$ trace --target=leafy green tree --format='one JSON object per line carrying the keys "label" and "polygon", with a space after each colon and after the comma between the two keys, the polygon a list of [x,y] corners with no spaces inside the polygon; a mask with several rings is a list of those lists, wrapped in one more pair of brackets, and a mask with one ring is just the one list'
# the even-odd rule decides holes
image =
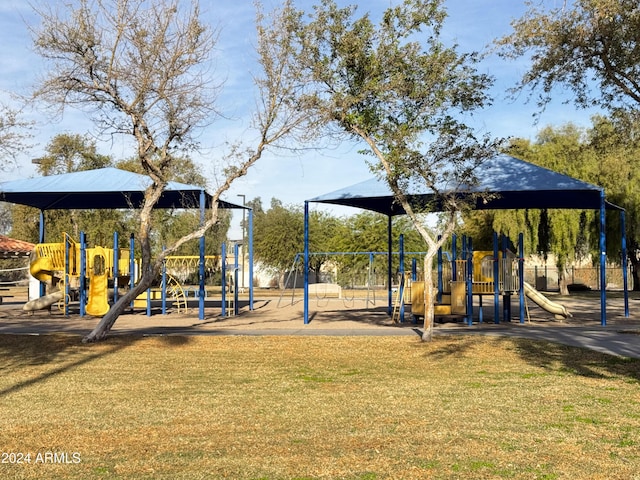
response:
{"label": "leafy green tree", "polygon": [[[583,129],[571,124],[556,128],[548,127],[544,128],[533,143],[523,139],[514,139],[508,152],[531,162],[603,187],[609,200],[625,209],[627,214],[627,232],[629,252],[634,280],[633,289],[639,288],[638,268],[640,201],[640,191],[637,187],[640,177],[637,167],[637,159],[640,154],[640,124],[632,113],[617,110],[611,117],[594,116],[591,128]],[[487,239],[490,232],[478,228],[479,224],[491,224],[494,229],[515,239],[519,232],[524,232],[525,250],[546,255],[553,252],[560,275],[560,288],[563,293],[568,293],[567,286],[568,280],[566,268],[575,261],[583,260],[590,255],[593,260],[598,258],[599,219],[597,212],[580,210],[511,210],[513,211],[476,212],[465,220],[468,229],[480,237]],[[611,260],[620,259],[619,216],[617,212],[607,215],[607,237],[613,239],[607,243],[607,254]]]}
{"label": "leafy green tree", "polygon": [[[408,185],[414,181],[436,192],[439,204],[450,215],[442,239],[454,228],[458,212],[467,205],[459,196],[442,186],[474,184],[474,168],[493,153],[497,144],[487,137],[479,138],[461,121],[465,114],[490,102],[486,92],[492,80],[476,70],[477,54],[458,54],[455,47],[446,47],[439,38],[446,15],[441,0],[407,0],[384,11],[377,25],[367,13],[358,17],[355,6],[339,8],[333,0],[322,0],[306,18],[286,1],[283,10],[289,11],[291,37],[295,42],[290,52],[295,69],[285,72],[297,80],[299,89],[295,92],[300,104],[317,125],[324,125],[330,132],[366,146],[372,170],[385,179],[427,245],[425,264],[430,266],[442,241],[424,223],[421,215],[426,209],[412,204],[406,194]],[[430,289],[426,288],[425,339],[430,339],[433,328],[433,305]],[[431,268],[425,268],[425,284],[432,285]]]}
{"label": "leafy green tree", "polygon": [[[517,94],[529,87],[531,95],[536,94],[539,106],[543,107],[552,99],[555,89],[559,87],[573,94],[573,100],[578,107],[598,106],[611,112],[614,120],[613,125],[621,125],[619,114],[632,119],[638,115],[640,104],[640,45],[637,33],[640,28],[640,6],[636,0],[577,0],[569,4],[546,9],[543,2],[527,2],[529,8],[523,17],[514,21],[512,33],[495,41],[502,55],[507,58],[515,59],[525,56],[531,57],[531,64],[513,91]],[[638,263],[635,246],[636,232],[635,218],[631,220],[627,233],[634,246],[629,255],[634,268],[634,289],[638,279],[637,269]],[[634,176],[633,172],[621,177],[622,183],[609,184],[605,179],[609,174],[596,176],[601,180],[591,181],[607,187],[608,198]],[[594,169],[603,171],[603,161],[616,163],[610,151],[599,149],[593,144],[594,152],[601,156]],[[624,170],[614,163],[611,173]],[[635,192],[627,192],[628,198],[635,199]],[[634,199],[629,208],[635,213]],[[615,135],[626,136],[625,131],[619,131]],[[621,149],[619,144],[616,150],[620,154]]]}
{"label": "leafy green tree", "polygon": [[[593,125],[588,132],[588,140],[591,151],[595,159],[591,173],[594,182],[604,187],[609,201],[624,208],[626,212],[626,228],[628,251],[628,258],[631,264],[634,290],[640,290],[640,187],[640,171],[638,167],[638,158],[640,158],[640,118],[635,114],[618,110],[608,117],[599,116],[593,117]],[[619,214],[607,216],[607,252],[610,259],[620,258]]]}
{"label": "leafy green tree", "polygon": [[576,0],[570,4],[554,2],[553,8],[545,8],[545,3],[528,0],[527,4],[529,8],[523,17],[512,22],[514,32],[496,41],[502,55],[507,58],[519,58],[527,55],[531,60],[531,64],[514,90],[521,91],[528,87],[538,94],[538,102],[540,106],[546,105],[552,98],[556,87],[568,89],[573,93],[575,102],[579,107],[601,106],[606,109],[627,108],[637,109],[640,102],[640,47],[638,35],[640,28],[640,6],[636,0]]}
{"label": "leafy green tree", "polygon": [[[333,251],[344,252],[388,252],[388,218],[380,214],[366,211],[343,218],[338,227],[337,234],[333,241]],[[397,216],[392,219],[392,248],[394,252],[398,251],[400,234],[404,235],[404,252],[424,252],[425,248],[424,240],[415,229],[410,219],[405,216]],[[368,272],[370,260],[369,255],[361,255],[357,256],[345,255],[333,260],[338,263],[340,270],[348,280],[354,277],[363,278]],[[386,279],[386,271],[388,267],[388,259],[386,255],[379,255],[374,257],[373,267],[377,275],[379,274]],[[392,272],[399,272],[399,257],[395,254],[392,258]],[[410,257],[407,255],[405,265],[407,272],[410,267]]]}
{"label": "leafy green tree", "polygon": [[[295,255],[303,251],[304,247],[304,214],[300,206],[284,206],[281,201],[273,198],[269,209],[265,211],[260,208],[254,210],[254,244],[255,258],[280,275],[292,267]],[[310,213],[310,228],[312,233],[310,240],[310,250],[317,253],[322,252],[328,252],[332,250],[332,242],[339,224],[338,220],[325,212],[316,211]],[[310,269],[318,274],[328,258],[326,255],[313,255],[310,262]],[[255,205],[255,201],[249,205]]]}

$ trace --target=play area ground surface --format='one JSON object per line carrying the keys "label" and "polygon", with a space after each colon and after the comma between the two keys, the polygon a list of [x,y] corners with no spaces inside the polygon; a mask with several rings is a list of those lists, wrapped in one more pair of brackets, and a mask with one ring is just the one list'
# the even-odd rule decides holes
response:
{"label": "play area ground surface", "polygon": [[[387,312],[385,291],[376,293],[375,302],[360,295],[347,293],[344,298],[319,298],[311,296],[309,300],[310,321],[306,326],[303,321],[303,304],[301,295],[281,294],[278,290],[256,289],[254,296],[254,311],[249,311],[247,294],[240,295],[238,316],[221,316],[220,301],[210,300],[205,301],[205,319],[199,320],[197,300],[190,301],[188,313],[173,313],[169,307],[166,314],[162,315],[159,302],[154,302],[150,317],[144,309],[138,308],[121,315],[111,331],[111,335],[365,335],[387,336],[406,335],[421,336],[423,329],[422,319],[414,322],[408,305],[403,323],[394,322]],[[624,317],[624,300],[621,292],[607,292],[607,326],[600,326],[600,292],[578,292],[566,297],[547,291],[550,298],[565,305],[573,317],[560,321],[531,302],[527,302],[527,314],[522,324],[518,317],[517,299],[513,300],[511,322],[493,322],[493,305],[483,307],[483,323],[478,323],[478,305],[475,306],[474,325],[468,326],[460,319],[445,319],[436,323],[435,335],[481,334],[486,335],[505,335],[554,341],[575,346],[581,346],[616,355],[640,358],[640,292],[631,292],[629,303],[630,317]],[[62,333],[85,336],[98,322],[100,318],[90,316],[80,317],[72,307],[69,317],[55,305],[49,310],[26,312],[22,310],[27,294],[25,287],[14,287],[0,307],[0,333],[35,334]]]}

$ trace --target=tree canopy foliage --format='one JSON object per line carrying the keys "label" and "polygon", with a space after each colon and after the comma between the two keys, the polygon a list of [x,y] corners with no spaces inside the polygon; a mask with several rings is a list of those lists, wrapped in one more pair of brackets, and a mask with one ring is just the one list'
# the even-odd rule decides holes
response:
{"label": "tree canopy foliage", "polygon": [[[486,136],[478,138],[464,122],[464,115],[491,102],[486,92],[492,81],[490,77],[477,71],[477,54],[459,54],[454,46],[447,48],[440,39],[441,29],[447,15],[440,0],[407,0],[382,12],[377,25],[369,14],[358,15],[356,6],[339,7],[333,0],[323,0],[306,16],[286,1],[283,11],[289,11],[291,35],[294,40],[290,53],[295,70],[286,73],[298,80],[297,98],[311,118],[334,134],[362,143],[366,148],[371,169],[385,179],[427,245],[426,265],[435,257],[440,241],[425,225],[421,215],[426,209],[411,204],[406,194],[408,184],[416,181],[438,194],[438,201],[449,214],[446,230],[453,229],[457,212],[465,207],[452,187],[473,184],[475,170],[484,159],[495,153],[496,142]],[[430,338],[433,317],[432,302],[429,298],[425,318],[425,338]],[[430,268],[425,268],[425,283],[430,284]]]}
{"label": "tree canopy foliage", "polygon": [[530,86],[531,91],[537,91],[539,106],[547,104],[558,91],[553,88],[560,86],[567,88],[573,93],[575,102],[582,107],[598,105],[606,109],[629,108],[637,109],[640,102],[640,42],[638,35],[640,28],[640,6],[636,0],[576,0],[572,2],[554,2],[553,8],[545,8],[545,2],[528,0],[527,4],[529,8],[523,17],[514,21],[512,33],[496,41],[502,55],[508,58],[530,57],[531,62],[516,88],[517,92]]}
{"label": "tree canopy foliage", "polygon": [[260,97],[251,126],[258,133],[253,147],[239,142],[229,145],[228,152],[215,168],[223,174],[212,195],[212,208],[196,230],[183,235],[157,254],[153,252],[154,230],[153,209],[184,154],[198,148],[197,133],[217,116],[215,100],[222,84],[214,82],[211,53],[217,41],[217,30],[202,22],[198,0],[184,2],[177,0],[72,0],[59,5],[42,2],[35,9],[42,22],[33,32],[35,50],[49,63],[36,90],[36,98],[47,103],[59,113],[69,108],[79,108],[90,113],[98,132],[109,135],[124,135],[134,142],[137,163],[152,182],[146,191],[139,217],[137,238],[141,249],[141,278],[134,288],[121,297],[84,341],[95,341],[104,338],[117,318],[135,296],[150,286],[157,276],[164,258],[195,238],[199,238],[220,221],[218,202],[221,195],[260,158],[267,147],[276,144],[285,137],[302,131],[298,125],[307,124],[306,114],[289,94],[292,85],[282,72],[290,68],[287,56],[274,55],[273,46],[283,46],[285,53],[289,30],[279,27],[287,18],[276,15],[269,18],[271,28],[264,28],[265,18],[258,5],[258,61],[263,71],[253,77]]}
{"label": "tree canopy foliage", "polygon": [[20,111],[2,104],[0,104],[0,170],[5,170],[15,164],[16,156],[26,148],[28,139],[31,137],[30,130],[32,124],[21,118]]}

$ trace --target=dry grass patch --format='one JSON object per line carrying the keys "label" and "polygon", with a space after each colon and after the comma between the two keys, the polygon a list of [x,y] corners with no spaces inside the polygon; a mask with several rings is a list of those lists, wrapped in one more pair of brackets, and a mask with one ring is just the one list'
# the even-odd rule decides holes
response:
{"label": "dry grass patch", "polygon": [[[381,479],[385,478],[630,479],[640,471],[640,362],[553,344],[516,339],[465,337],[438,338],[428,345],[410,337],[199,337],[113,338],[99,345],[80,345],[78,337],[54,336],[27,337],[0,336],[0,444],[3,452],[31,453],[31,464],[0,464],[2,478],[87,478]],[[36,454],[47,452],[69,453],[70,463],[35,463]],[[77,452],[82,461],[73,464],[72,452]]]}

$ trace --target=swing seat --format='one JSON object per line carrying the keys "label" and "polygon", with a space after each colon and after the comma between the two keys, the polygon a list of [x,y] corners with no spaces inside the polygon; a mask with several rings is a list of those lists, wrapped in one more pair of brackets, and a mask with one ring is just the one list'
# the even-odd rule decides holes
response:
{"label": "swing seat", "polygon": [[309,284],[309,294],[314,295],[320,298],[342,298],[342,288],[339,284],[323,283],[317,283],[315,284]]}

